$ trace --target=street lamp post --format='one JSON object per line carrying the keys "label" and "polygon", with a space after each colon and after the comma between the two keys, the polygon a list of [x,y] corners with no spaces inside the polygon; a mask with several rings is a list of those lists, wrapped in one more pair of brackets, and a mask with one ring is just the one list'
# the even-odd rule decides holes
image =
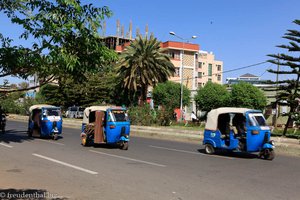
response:
{"label": "street lamp post", "polygon": [[[189,40],[181,37],[175,34],[175,32],[171,31],[170,30],[169,34],[174,36],[180,39],[181,41],[182,39],[182,56],[181,61],[180,78],[180,86],[181,84],[180,93],[180,122],[182,121],[183,115],[183,74],[184,64],[183,60],[184,56],[184,42],[189,42]],[[198,37],[196,36],[192,36],[191,39],[195,39]]]}

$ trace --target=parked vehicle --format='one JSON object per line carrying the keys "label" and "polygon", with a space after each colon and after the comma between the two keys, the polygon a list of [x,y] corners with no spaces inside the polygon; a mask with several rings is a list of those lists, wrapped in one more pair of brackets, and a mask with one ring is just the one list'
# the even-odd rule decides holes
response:
{"label": "parked vehicle", "polygon": [[126,150],[128,149],[129,136],[130,132],[130,122],[125,108],[118,107],[100,106],[92,106],[85,109],[83,118],[81,134],[81,142],[83,146],[87,146],[93,144],[117,144],[121,149]]}
{"label": "parked vehicle", "polygon": [[3,113],[0,117],[1,117],[0,124],[0,129],[3,134],[5,133],[6,123],[6,115],[4,114]]}
{"label": "parked vehicle", "polygon": [[259,156],[265,159],[269,160],[273,160],[275,156],[274,147],[273,141],[270,140],[271,131],[269,126],[267,126],[266,121],[261,111],[257,110],[250,109],[244,108],[234,108],[224,107],[222,108],[214,109],[209,112],[207,116],[207,122],[205,127],[203,144],[205,145],[205,152],[208,154],[212,154],[218,149],[223,149],[231,151],[246,152],[250,153],[255,152],[259,152]]}
{"label": "parked vehicle", "polygon": [[69,118],[83,118],[83,114],[84,108],[76,106],[72,106],[71,108],[70,106],[66,112],[66,117]]}
{"label": "parked vehicle", "polygon": [[28,132],[28,136],[30,137],[34,136],[45,137],[52,137],[53,139],[57,139],[58,137],[62,132],[62,122],[61,109],[58,107],[50,105],[34,105],[29,108],[30,115],[29,113]]}

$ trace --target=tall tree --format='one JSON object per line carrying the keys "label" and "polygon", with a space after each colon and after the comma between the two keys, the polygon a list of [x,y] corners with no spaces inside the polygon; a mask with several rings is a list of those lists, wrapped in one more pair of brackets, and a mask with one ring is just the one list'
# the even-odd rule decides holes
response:
{"label": "tall tree", "polygon": [[[179,83],[175,83],[170,81],[168,81],[164,83],[159,83],[153,90],[153,99],[155,104],[158,105],[162,105],[171,109],[173,112],[175,108],[179,108],[180,106],[180,94],[181,86]],[[190,101],[191,91],[190,93],[189,89],[184,86],[183,87],[183,105],[189,105]]]}
{"label": "tall tree", "polygon": [[195,97],[195,100],[198,108],[203,111],[207,111],[207,112],[213,109],[220,107],[229,106],[230,98],[230,93],[226,90],[225,86],[216,83],[208,82],[204,87],[199,89]]}
{"label": "tall tree", "polygon": [[98,31],[101,27],[101,21],[110,16],[112,12],[106,7],[95,7],[91,4],[87,5],[82,5],[80,0],[2,0],[0,3],[0,11],[5,13],[11,22],[21,26],[25,30],[19,37],[25,40],[29,39],[33,41],[31,47],[26,47],[22,45],[12,45],[13,40],[0,34],[0,77],[11,75],[22,78],[26,78],[36,73],[40,79],[45,83],[62,75],[68,74],[79,79],[84,78],[85,72],[97,72],[108,62],[117,58],[115,53],[104,46],[100,41]]}
{"label": "tall tree", "polygon": [[121,55],[118,65],[118,74],[124,78],[123,87],[134,92],[138,92],[139,98],[143,103],[146,99],[147,91],[149,86],[153,86],[161,82],[167,81],[169,77],[173,74],[175,70],[174,65],[170,61],[170,59],[167,54],[164,53],[164,49],[160,48],[160,43],[152,34],[149,39],[147,38],[143,38],[140,36],[129,45]]}
{"label": "tall tree", "polygon": [[243,107],[256,109],[263,110],[267,104],[267,100],[263,92],[258,88],[249,83],[247,83],[242,81],[240,82],[232,85],[231,94],[231,106],[238,107]]}
{"label": "tall tree", "polygon": [[[269,72],[277,74],[281,74],[290,75],[290,79],[274,82],[270,82],[277,85],[278,85],[277,91],[276,102],[282,105],[287,105],[291,110],[286,114],[288,117],[284,130],[283,135],[286,135],[287,129],[293,117],[297,116],[300,112],[296,110],[299,106],[298,100],[300,97],[300,53],[300,33],[299,29],[297,30],[288,30],[283,37],[289,41],[289,45],[282,45],[276,46],[287,51],[290,54],[284,53],[267,55],[276,59],[268,60],[272,63],[281,66],[286,66],[290,69],[282,69],[277,71],[275,70],[268,70]],[[293,23],[300,26],[300,20],[294,20]]]}

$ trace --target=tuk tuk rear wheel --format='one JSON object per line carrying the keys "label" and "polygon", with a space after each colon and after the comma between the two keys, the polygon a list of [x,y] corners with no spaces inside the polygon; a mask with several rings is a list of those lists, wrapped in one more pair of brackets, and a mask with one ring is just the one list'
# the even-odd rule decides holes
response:
{"label": "tuk tuk rear wheel", "polygon": [[27,133],[28,135],[28,137],[32,137],[32,131],[29,129]]}
{"label": "tuk tuk rear wheel", "polygon": [[206,144],[205,147],[205,153],[210,155],[215,153],[215,151],[214,147],[210,144]]}

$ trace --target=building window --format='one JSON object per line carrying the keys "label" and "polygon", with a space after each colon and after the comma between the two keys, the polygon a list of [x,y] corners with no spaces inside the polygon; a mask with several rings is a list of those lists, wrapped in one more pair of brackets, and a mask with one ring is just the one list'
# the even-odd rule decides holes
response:
{"label": "building window", "polygon": [[209,77],[208,82],[212,82],[212,79],[210,78]]}
{"label": "building window", "polygon": [[198,78],[202,78],[202,72],[198,72]]}
{"label": "building window", "polygon": [[212,76],[212,64],[208,64],[208,76]]}
{"label": "building window", "polygon": [[202,83],[200,83],[202,82],[198,83],[198,88],[202,88]]}
{"label": "building window", "polygon": [[202,62],[198,62],[198,68],[200,68],[201,70],[202,66]]}
{"label": "building window", "polygon": [[179,76],[179,68],[175,68],[175,76]]}
{"label": "building window", "polygon": [[221,71],[221,65],[217,65],[217,70],[220,71]]}
{"label": "building window", "polygon": [[180,60],[180,51],[178,51],[172,50],[174,51],[169,51],[169,55],[172,59],[176,59]]}
{"label": "building window", "polygon": [[218,74],[217,76],[217,80],[220,81],[221,81],[221,75]]}

